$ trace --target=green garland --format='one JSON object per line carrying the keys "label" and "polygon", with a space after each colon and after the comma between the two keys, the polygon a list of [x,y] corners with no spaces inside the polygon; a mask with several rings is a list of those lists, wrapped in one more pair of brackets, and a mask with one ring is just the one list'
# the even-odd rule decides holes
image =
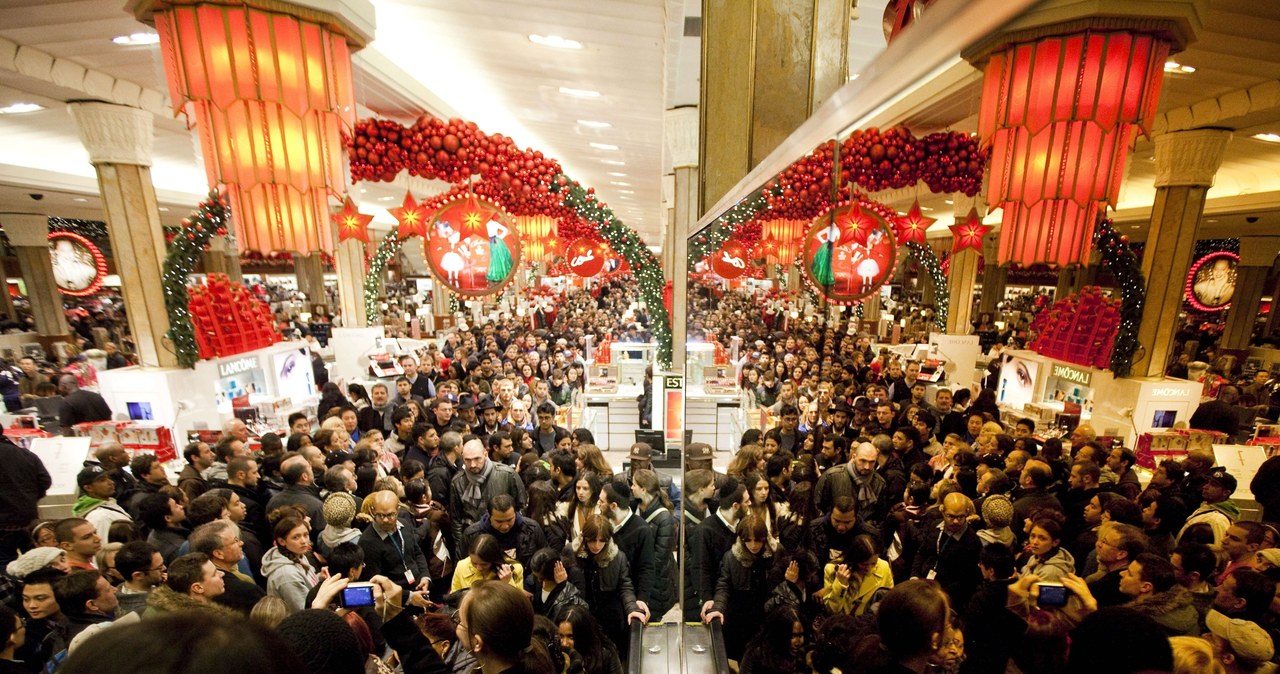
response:
{"label": "green garland", "polygon": [[696,265],[714,253],[732,236],[740,225],[752,219],[760,211],[766,208],[767,204],[765,197],[760,193],[742,201],[689,240],[687,267],[690,272],[694,271]]}
{"label": "green garland", "polygon": [[182,224],[171,240],[163,265],[162,278],[166,311],[170,326],[165,337],[172,343],[178,363],[184,368],[193,368],[200,358],[193,325],[189,311],[190,298],[187,286],[190,276],[202,254],[207,250],[212,235],[226,235],[229,216],[226,204],[214,190]]}
{"label": "green garland", "polygon": [[1121,297],[1120,316],[1121,320],[1111,355],[1110,367],[1116,377],[1125,377],[1130,374],[1135,354],[1140,346],[1137,337],[1145,306],[1145,283],[1139,260],[1130,248],[1128,238],[1118,233],[1110,220],[1101,219],[1095,230],[1094,242],[1103,263],[1111,272],[1119,286]]}
{"label": "green garland", "polygon": [[397,228],[392,228],[380,242],[373,256],[369,261],[364,282],[364,294],[367,325],[372,326],[377,325],[382,315],[379,300],[382,288],[384,270],[389,262],[399,251],[403,242],[399,237]]}
{"label": "green garland", "polygon": [[912,258],[925,269],[932,279],[935,290],[935,327],[945,332],[949,313],[949,289],[948,280],[935,253],[931,247],[910,241],[906,245],[910,251]]}
{"label": "green garland", "polygon": [[562,193],[563,204],[585,220],[597,225],[600,233],[614,251],[627,262],[637,282],[641,298],[644,302],[651,319],[650,328],[658,345],[657,359],[661,368],[670,368],[672,364],[672,339],[670,317],[663,301],[663,289],[665,281],[660,263],[636,232],[622,223],[610,209],[599,202],[591,192],[561,174],[551,182],[550,188],[553,192]]}

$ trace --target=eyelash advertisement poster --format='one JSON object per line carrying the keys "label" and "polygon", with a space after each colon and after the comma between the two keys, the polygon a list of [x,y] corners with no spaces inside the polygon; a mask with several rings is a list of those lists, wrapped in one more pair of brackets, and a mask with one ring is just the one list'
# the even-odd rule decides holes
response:
{"label": "eyelash advertisement poster", "polygon": [[1033,401],[1039,375],[1040,363],[1015,357],[1009,357],[1002,366],[1000,373],[999,400],[1002,404],[1018,410],[1023,409],[1024,405]]}

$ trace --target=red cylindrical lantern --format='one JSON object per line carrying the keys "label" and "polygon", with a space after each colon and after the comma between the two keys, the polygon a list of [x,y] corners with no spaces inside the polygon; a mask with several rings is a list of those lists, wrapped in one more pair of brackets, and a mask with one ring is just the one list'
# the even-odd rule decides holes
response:
{"label": "red cylindrical lantern", "polygon": [[328,197],[342,192],[344,181],[341,130],[351,128],[355,112],[348,38],[317,13],[293,15],[280,10],[267,11],[242,2],[169,0],[153,14],[161,44],[170,93],[176,109],[184,109],[198,130],[210,184],[226,187],[240,248],[265,252],[280,250],[306,254],[316,251],[333,252],[333,239],[329,221]]}
{"label": "red cylindrical lantern", "polygon": [[1015,43],[992,55],[986,65],[979,132],[992,147],[988,202],[1003,209],[1000,262],[1075,264],[1087,261],[1095,219],[1106,205],[1116,203],[1125,159],[1138,128],[1148,128],[1153,120],[1170,43],[1160,36],[1125,30],[1088,31],[1048,37],[1031,42]]}

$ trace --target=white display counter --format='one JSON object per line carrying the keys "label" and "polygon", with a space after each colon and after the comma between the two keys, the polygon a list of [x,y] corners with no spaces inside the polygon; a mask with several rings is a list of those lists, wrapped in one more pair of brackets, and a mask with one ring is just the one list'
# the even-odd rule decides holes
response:
{"label": "white display counter", "polygon": [[281,420],[291,413],[315,404],[319,393],[314,381],[308,345],[303,341],[278,343],[261,349],[223,358],[199,361],[193,369],[137,367],[98,371],[100,391],[118,420],[133,419],[156,421],[171,428],[180,451],[183,442],[190,430],[216,429],[233,416],[233,397],[260,409],[267,408]]}
{"label": "white display counter", "polygon": [[1166,378],[1115,378],[1110,371],[1087,367],[1046,357],[1031,351],[1009,350],[1002,354],[1003,363],[998,380],[997,399],[1001,407],[1013,416],[1037,419],[1039,431],[1054,428],[1056,415],[1078,411],[1081,423],[1089,423],[1099,436],[1123,438],[1126,446],[1133,447],[1139,434],[1173,427],[1175,423],[1188,421],[1200,401],[1201,384],[1185,380]]}

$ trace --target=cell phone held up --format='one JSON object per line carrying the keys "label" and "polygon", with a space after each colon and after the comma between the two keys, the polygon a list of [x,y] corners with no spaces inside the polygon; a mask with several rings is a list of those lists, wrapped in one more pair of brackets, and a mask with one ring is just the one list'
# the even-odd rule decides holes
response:
{"label": "cell phone held up", "polygon": [[1061,607],[1065,605],[1071,593],[1069,589],[1060,583],[1048,582],[1038,582],[1038,592],[1037,605],[1043,608],[1052,608]]}
{"label": "cell phone held up", "polygon": [[359,582],[349,584],[341,591],[340,598],[340,602],[341,606],[348,609],[352,608],[371,607],[375,605],[375,601],[373,589],[374,587],[373,583]]}

